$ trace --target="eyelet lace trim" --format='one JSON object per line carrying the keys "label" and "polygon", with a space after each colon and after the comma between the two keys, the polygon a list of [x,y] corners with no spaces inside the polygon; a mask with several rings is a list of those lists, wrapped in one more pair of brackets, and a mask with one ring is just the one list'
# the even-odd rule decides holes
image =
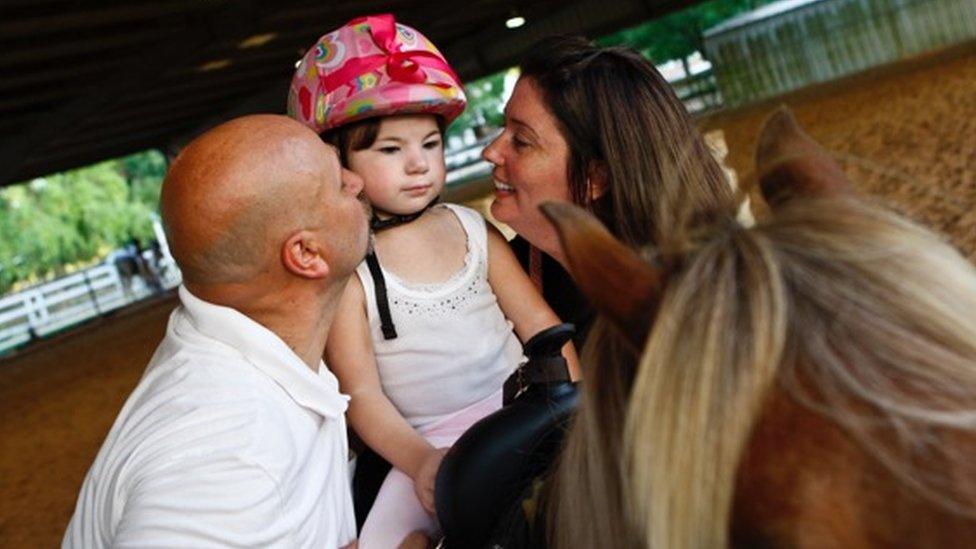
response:
{"label": "eyelet lace trim", "polygon": [[[479,258],[469,282],[447,295],[427,299],[408,297],[399,293],[390,296],[391,309],[402,314],[412,316],[441,317],[456,314],[463,309],[463,305],[472,298],[484,291],[484,286],[478,282],[483,278],[486,267],[485,258]],[[402,280],[397,280],[400,284],[414,292],[433,293],[447,285],[455,283],[464,275],[469,273],[468,268],[472,253],[469,249],[464,266],[452,275],[447,281],[434,284],[404,284]]]}

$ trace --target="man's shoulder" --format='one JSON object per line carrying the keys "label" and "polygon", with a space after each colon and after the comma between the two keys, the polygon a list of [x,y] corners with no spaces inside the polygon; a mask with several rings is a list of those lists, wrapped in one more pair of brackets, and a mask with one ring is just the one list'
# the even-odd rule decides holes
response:
{"label": "man's shoulder", "polygon": [[280,391],[273,381],[242,356],[227,352],[213,351],[202,351],[198,349],[176,349],[162,356],[154,357],[132,395],[136,399],[163,399],[161,410],[173,412],[188,406],[195,408],[217,406],[225,407],[237,404],[245,410],[255,401],[273,401]]}
{"label": "man's shoulder", "polygon": [[184,353],[179,351],[164,359],[151,364],[118,417],[110,435],[112,449],[141,464],[143,472],[176,466],[182,467],[198,459],[210,456],[256,461],[279,460],[275,450],[288,440],[290,424],[298,411],[297,406],[273,381],[242,359],[216,354]]}
{"label": "man's shoulder", "polygon": [[89,535],[105,536],[102,541],[115,539],[123,517],[130,518],[140,510],[169,505],[178,499],[206,507],[219,502],[221,490],[228,494],[251,492],[265,499],[278,497],[283,452],[277,449],[282,436],[274,427],[285,412],[273,393],[248,380],[250,376],[232,363],[196,354],[188,355],[178,351],[164,356],[158,353],[117,417],[84,482],[75,515],[66,537],[80,546],[90,545]]}

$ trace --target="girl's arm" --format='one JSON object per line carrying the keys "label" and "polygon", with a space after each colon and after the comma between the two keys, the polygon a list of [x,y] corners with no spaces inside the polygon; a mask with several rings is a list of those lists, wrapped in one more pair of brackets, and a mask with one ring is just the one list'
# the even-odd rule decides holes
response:
{"label": "girl's arm", "polygon": [[[488,280],[506,317],[513,322],[516,334],[524,342],[539,332],[561,322],[557,315],[552,311],[521,266],[501,233],[490,223],[486,222],[488,238]],[[577,353],[571,341],[563,347],[562,352],[567,361],[570,376],[573,381],[578,381],[580,377]]]}
{"label": "girl's arm", "polygon": [[434,448],[415,431],[388,399],[382,389],[375,360],[366,312],[364,290],[357,276],[353,276],[346,287],[331,327],[325,352],[327,364],[339,380],[341,390],[351,397],[347,415],[350,423],[363,441],[394,466],[412,478],[422,503],[429,511],[433,511],[433,480],[443,452]]}

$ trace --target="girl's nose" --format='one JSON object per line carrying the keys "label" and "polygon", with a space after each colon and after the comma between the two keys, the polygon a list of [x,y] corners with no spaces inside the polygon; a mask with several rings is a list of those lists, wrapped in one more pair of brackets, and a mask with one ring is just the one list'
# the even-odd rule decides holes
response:
{"label": "girl's nose", "polygon": [[407,166],[408,173],[425,173],[429,167],[429,162],[424,150],[412,151],[407,160]]}

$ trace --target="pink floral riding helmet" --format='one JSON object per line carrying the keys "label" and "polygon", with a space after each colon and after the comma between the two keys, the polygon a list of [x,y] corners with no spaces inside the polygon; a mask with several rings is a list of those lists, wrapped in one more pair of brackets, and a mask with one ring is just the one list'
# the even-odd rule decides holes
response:
{"label": "pink floral riding helmet", "polygon": [[391,13],[357,18],[336,30],[321,37],[303,57],[292,79],[288,99],[288,114],[320,134],[330,129],[370,117],[410,113],[428,113],[442,115],[448,124],[464,111],[466,100],[460,80],[434,45],[418,31],[395,21]]}

